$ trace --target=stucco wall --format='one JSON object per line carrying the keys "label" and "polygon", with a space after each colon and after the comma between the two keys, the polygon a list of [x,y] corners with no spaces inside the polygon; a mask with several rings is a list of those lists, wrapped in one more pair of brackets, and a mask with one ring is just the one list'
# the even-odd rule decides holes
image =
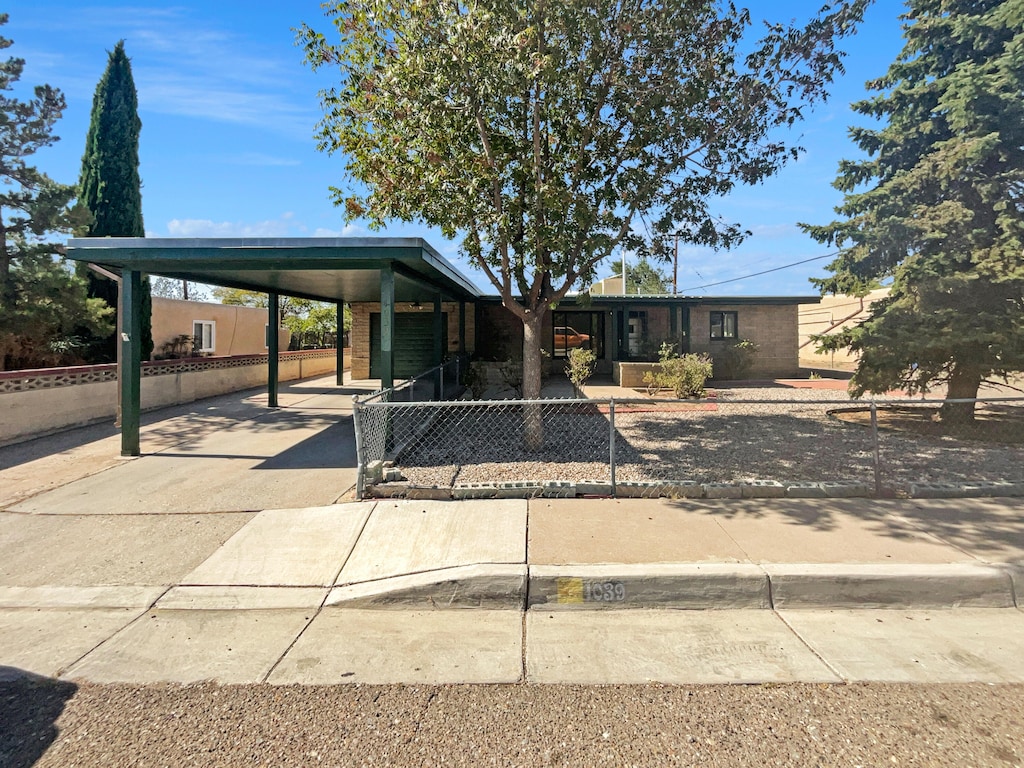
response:
{"label": "stucco wall", "polygon": [[[152,329],[155,356],[160,353],[162,345],[181,335],[193,335],[193,322],[202,321],[215,322],[214,333],[215,348],[211,354],[215,356],[262,354],[267,352],[265,330],[268,319],[268,309],[260,308],[178,300],[153,296]],[[279,332],[280,350],[287,350],[291,332],[282,328]]]}
{"label": "stucco wall", "polygon": [[823,297],[819,304],[799,305],[799,359],[802,366],[810,368],[830,368],[842,370],[853,370],[857,363],[857,356],[845,350],[823,353],[816,352],[816,343],[810,339],[811,335],[834,334],[845,328],[850,327],[866,319],[871,305],[888,294],[888,288],[883,288],[870,293],[862,299],[845,295]]}
{"label": "stucco wall", "polygon": [[[7,372],[0,375],[0,382],[7,391],[0,390],[0,444],[115,417],[117,398],[116,365],[106,365],[37,371],[34,382],[29,372]],[[267,356],[229,360],[208,358],[147,364],[146,369],[151,375],[144,375],[141,382],[141,402],[143,411],[267,385]],[[281,353],[279,364],[279,382],[329,374],[336,370],[336,350]],[[170,372],[156,374],[162,368]],[[18,386],[34,388],[13,389]]]}
{"label": "stucco wall", "polygon": [[[354,380],[370,379],[370,318],[371,314],[380,312],[380,303],[367,302],[350,304],[352,319],[350,341],[352,350],[351,365],[351,375]],[[447,327],[448,353],[453,354],[459,352],[459,302],[442,302],[442,312],[447,314]],[[473,304],[467,302],[465,313],[465,340],[467,353],[472,354],[475,350],[475,312]],[[431,315],[433,311],[433,304],[424,303],[417,307],[411,303],[396,303],[396,313],[414,313]]]}
{"label": "stucco wall", "polygon": [[738,338],[752,341],[759,346],[747,378],[778,378],[793,377],[799,374],[798,347],[798,305],[737,305],[693,306],[690,311],[690,351],[696,353],[710,353],[713,358],[724,350],[733,340],[714,340],[710,338],[710,315],[712,311],[736,312]]}

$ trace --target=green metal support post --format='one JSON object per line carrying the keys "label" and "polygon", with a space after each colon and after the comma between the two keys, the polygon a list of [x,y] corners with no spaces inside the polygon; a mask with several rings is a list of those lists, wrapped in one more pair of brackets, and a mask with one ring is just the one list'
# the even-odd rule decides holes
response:
{"label": "green metal support post", "polygon": [[392,389],[394,382],[394,352],[395,278],[392,264],[380,269],[381,311],[381,339],[380,360],[381,388],[385,390]]}
{"label": "green metal support post", "polygon": [[337,386],[343,386],[344,368],[344,303],[339,301],[336,305],[336,321],[337,325],[336,342],[336,382]]}
{"label": "green metal support post", "polygon": [[278,408],[279,345],[279,334],[278,330],[280,325],[279,310],[279,297],[277,293],[270,293],[268,303],[268,407]]}
{"label": "green metal support post", "polygon": [[[442,298],[440,294],[435,294],[433,304],[433,357],[435,365],[441,367],[443,360],[443,328]],[[434,375],[434,401],[441,401],[443,394],[443,370],[439,367]]]}
{"label": "green metal support post", "polygon": [[466,302],[462,299],[459,303],[459,327],[458,350],[460,355],[466,355]]}
{"label": "green metal support post", "polygon": [[119,342],[121,346],[122,374],[119,384],[121,396],[121,456],[140,456],[140,417],[142,309],[141,304],[141,273],[136,270],[123,270],[122,275],[120,312],[122,317],[122,330]]}

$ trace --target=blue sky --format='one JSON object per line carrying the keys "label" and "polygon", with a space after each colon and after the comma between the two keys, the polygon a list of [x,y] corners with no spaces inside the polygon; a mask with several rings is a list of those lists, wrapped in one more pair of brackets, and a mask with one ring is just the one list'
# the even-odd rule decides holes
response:
{"label": "blue sky", "polygon": [[[50,84],[63,90],[69,105],[56,130],[62,141],[38,154],[37,165],[61,183],[77,180],[93,93],[116,41],[124,38],[138,91],[142,126],[140,153],[146,233],[157,237],[326,236],[375,234],[356,224],[347,226],[329,199],[328,187],[342,180],[342,158],[317,152],[312,134],[321,114],[316,91],[331,84],[330,72],[312,73],[304,66],[291,29],[304,21],[327,33],[330,29],[317,0],[289,0],[285,2],[188,1],[159,6],[155,3],[107,4],[18,0],[6,3],[10,20],[1,33],[15,43],[6,53],[27,60],[22,85]],[[850,112],[848,103],[865,96],[864,81],[882,75],[903,46],[898,17],[904,6],[895,0],[875,0],[859,33],[845,42],[847,73],[833,86],[832,97],[793,130],[793,138],[807,150],[800,160],[763,185],[742,188],[722,201],[716,210],[754,233],[743,245],[727,253],[680,246],[679,289],[691,295],[805,295],[815,293],[807,278],[824,275],[825,259],[748,279],[734,279],[825,254],[827,250],[797,230],[796,222],[826,223],[842,196],[831,187],[840,158],[857,156],[847,137],[847,126],[864,121]],[[379,234],[423,237],[488,292],[490,287],[484,275],[459,258],[457,243],[445,241],[440,232],[423,226],[398,224]],[[824,0],[780,0],[753,4],[752,15],[771,13],[772,20],[806,20]]]}

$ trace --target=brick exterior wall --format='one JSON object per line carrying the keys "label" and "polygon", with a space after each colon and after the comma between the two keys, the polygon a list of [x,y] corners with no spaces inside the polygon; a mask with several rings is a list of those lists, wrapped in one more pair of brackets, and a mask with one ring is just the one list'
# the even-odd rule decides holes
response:
{"label": "brick exterior wall", "polygon": [[799,344],[798,319],[799,305],[717,305],[690,307],[690,352],[709,353],[714,357],[729,344],[730,340],[711,340],[710,335],[710,312],[715,311],[736,312],[738,338],[752,341],[759,346],[747,378],[784,378],[797,376],[799,372],[798,349]]}
{"label": "brick exterior wall", "polygon": [[[352,314],[352,324],[350,333],[351,357],[351,377],[356,380],[370,379],[370,315],[381,311],[378,303],[352,303],[350,306]],[[458,353],[459,335],[459,302],[442,302],[442,312],[446,313],[447,321],[448,353]],[[467,302],[465,312],[466,320],[465,339],[467,352],[471,354],[475,351],[475,309],[473,304]],[[421,304],[418,309],[411,303],[396,303],[396,313],[413,313],[431,315],[433,311],[433,305],[429,303]]]}

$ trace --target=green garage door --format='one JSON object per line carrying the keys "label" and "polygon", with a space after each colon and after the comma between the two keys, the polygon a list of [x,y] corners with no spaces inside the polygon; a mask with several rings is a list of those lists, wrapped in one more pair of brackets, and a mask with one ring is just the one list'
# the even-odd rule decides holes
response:
{"label": "green garage door", "polygon": [[[421,373],[437,365],[434,356],[433,327],[433,312],[426,313],[399,313],[395,315],[394,362],[394,379],[407,378]],[[370,378],[380,378],[381,317],[379,313],[371,313],[370,320],[371,331],[370,348]],[[442,349],[447,350],[447,313],[442,313]]]}

